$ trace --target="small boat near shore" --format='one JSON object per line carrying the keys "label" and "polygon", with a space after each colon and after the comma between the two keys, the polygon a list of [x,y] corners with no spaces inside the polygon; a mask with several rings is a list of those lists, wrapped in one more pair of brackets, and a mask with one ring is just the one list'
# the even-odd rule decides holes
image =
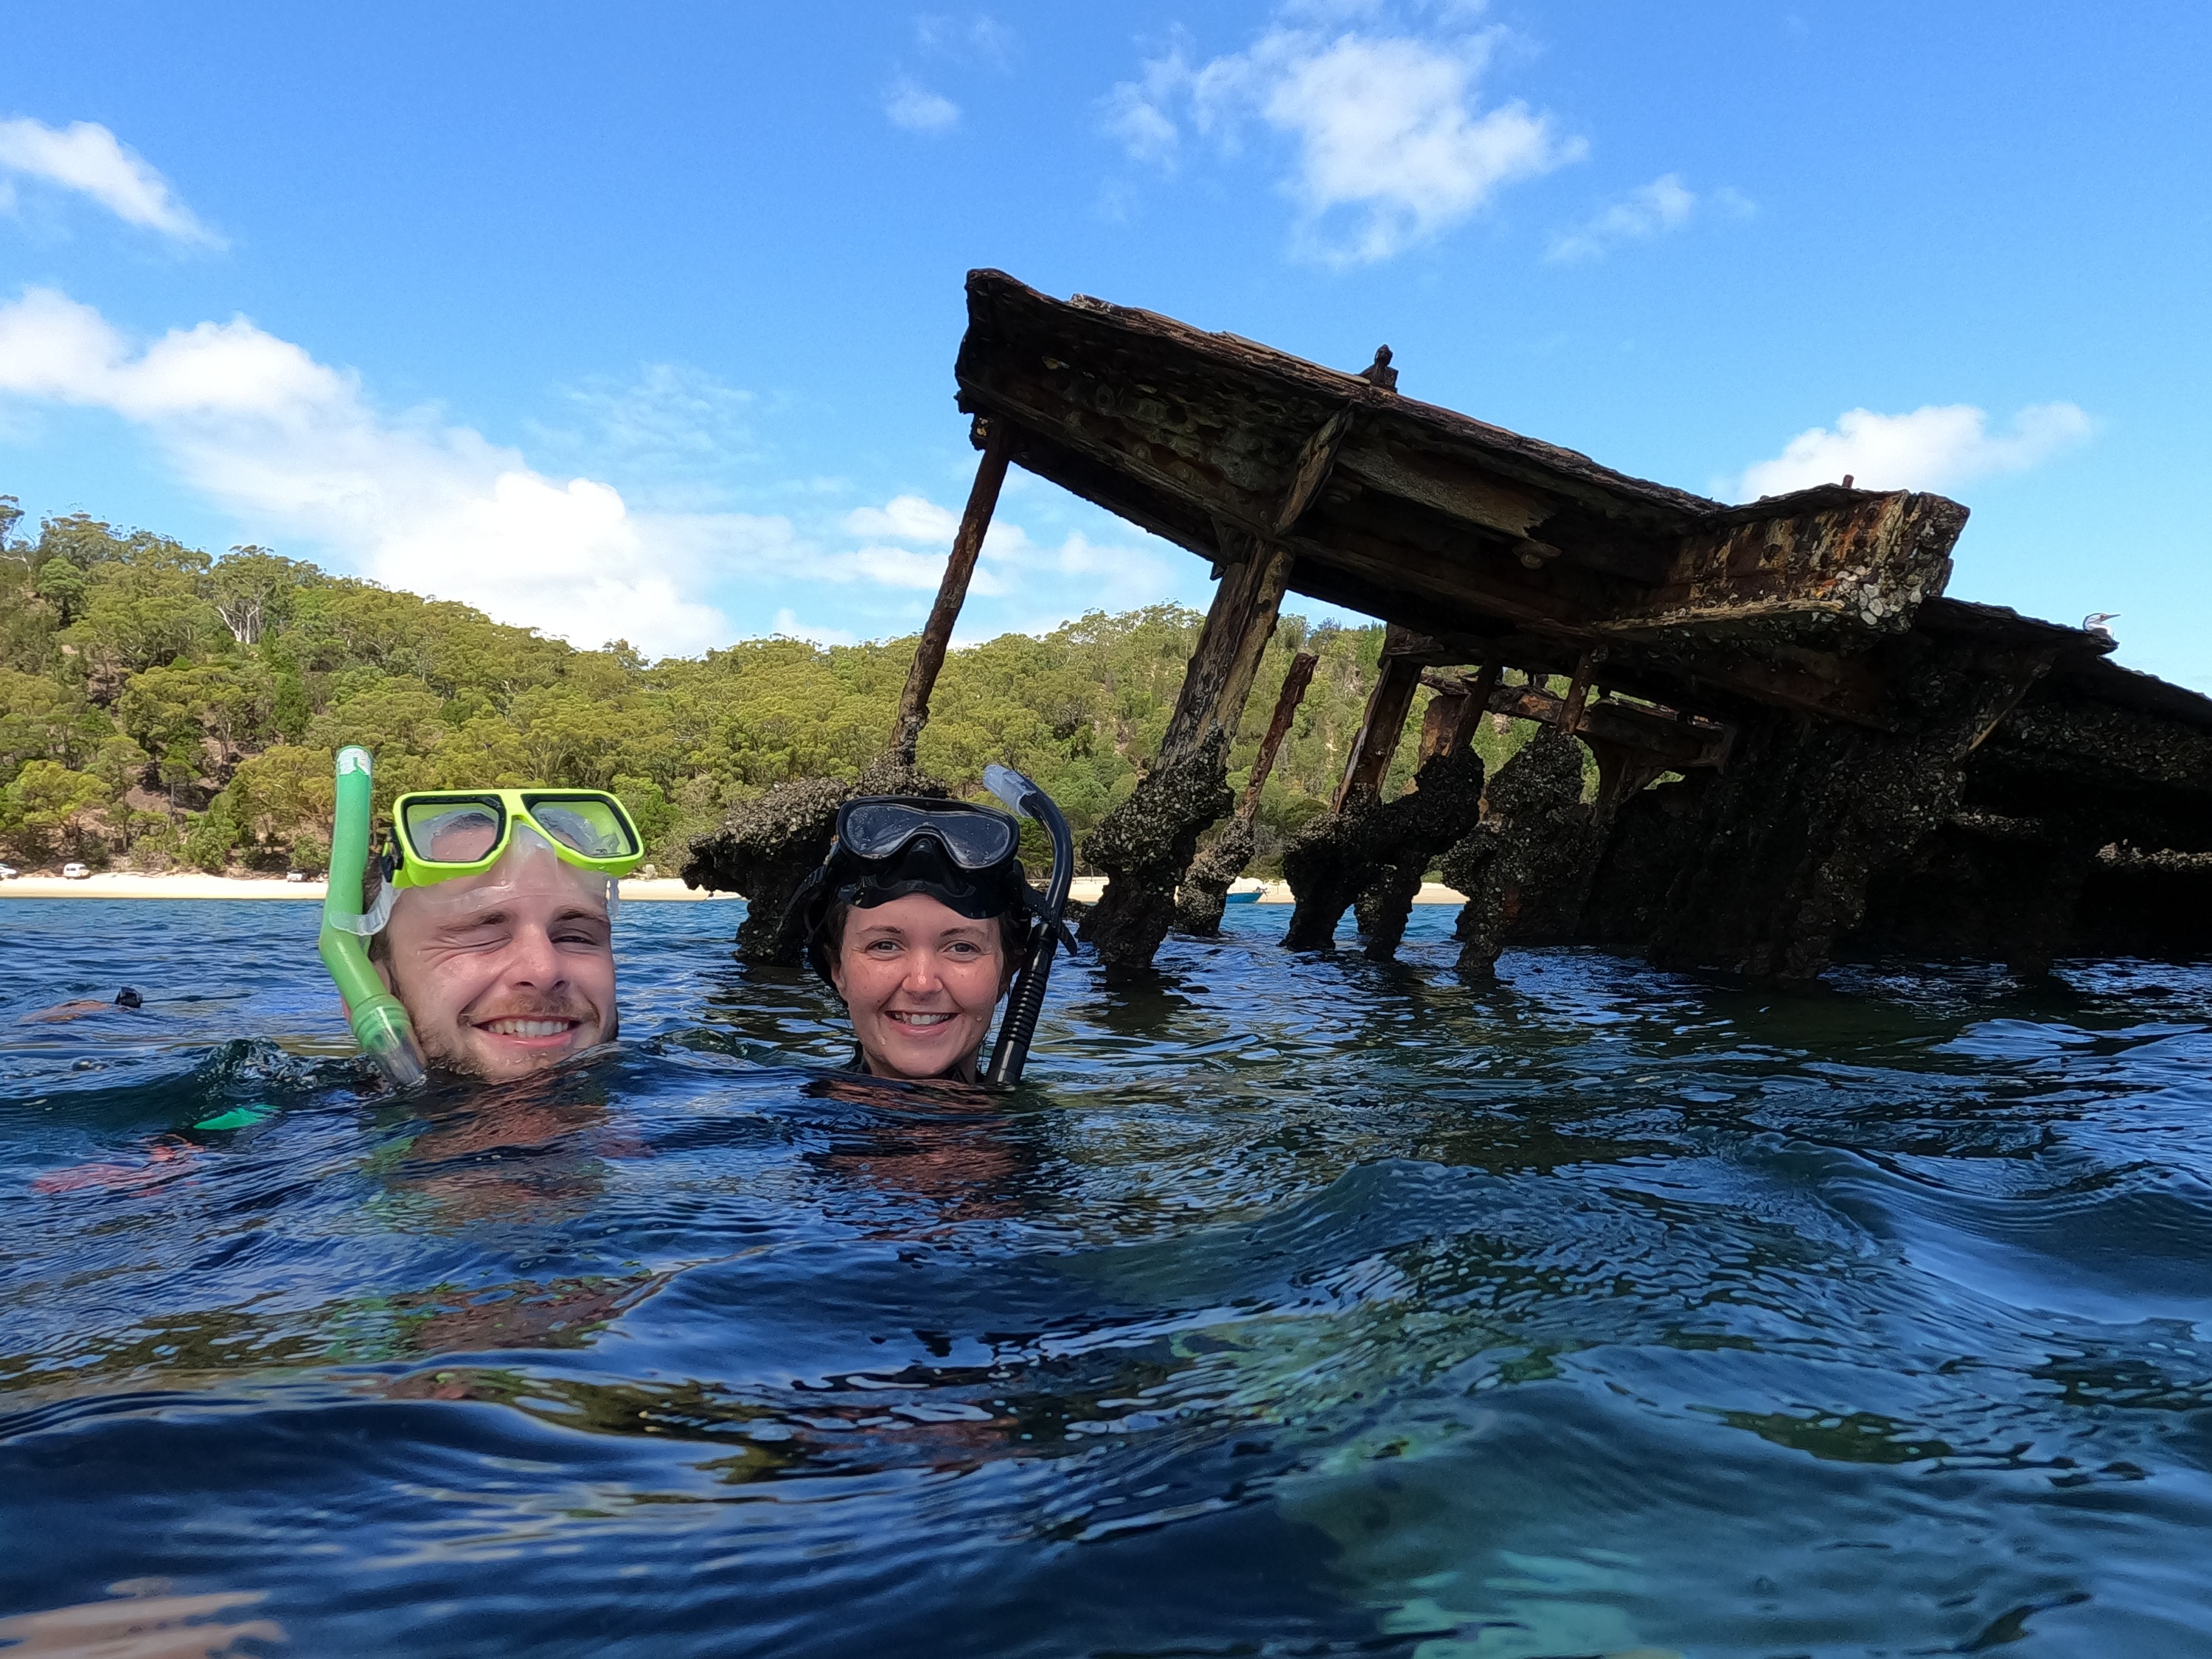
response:
{"label": "small boat near shore", "polygon": [[1225,895],[1225,902],[1229,904],[1257,903],[1265,890],[1266,884],[1257,878],[1243,877],[1233,882]]}

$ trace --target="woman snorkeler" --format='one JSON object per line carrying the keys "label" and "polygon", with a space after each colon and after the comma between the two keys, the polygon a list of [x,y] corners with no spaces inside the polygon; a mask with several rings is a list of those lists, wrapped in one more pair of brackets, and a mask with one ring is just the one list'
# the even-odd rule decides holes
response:
{"label": "woman snorkeler", "polygon": [[[1065,819],[1042,789],[1011,768],[993,765],[986,769],[986,785],[1010,808],[1042,823],[1054,844],[1054,868],[1044,894],[1030,888],[1019,861],[1019,824],[1007,813],[963,802],[907,796],[859,797],[842,805],[830,854],[793,898],[792,913],[803,927],[807,959],[843,1001],[853,1020],[857,1047],[849,1068],[874,1077],[1014,1086],[1020,1079],[1057,944],[1073,945],[1062,920],[1073,872],[1073,839]],[[1003,997],[1009,1006],[987,1066],[980,1058],[993,1013]]]}

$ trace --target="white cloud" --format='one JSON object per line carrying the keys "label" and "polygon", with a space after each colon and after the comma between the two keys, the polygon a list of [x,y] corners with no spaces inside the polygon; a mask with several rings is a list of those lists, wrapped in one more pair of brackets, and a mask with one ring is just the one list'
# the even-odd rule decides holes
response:
{"label": "white cloud", "polygon": [[[0,119],[0,174],[39,180],[86,195],[125,221],[189,243],[220,247],[223,242],[179,201],[160,173],[118,141],[107,127],[85,121],[55,129],[27,116]],[[0,178],[0,211],[12,210],[17,199],[12,181]]]}
{"label": "white cloud", "polygon": [[1481,111],[1476,86],[1497,40],[1497,33],[1341,33],[1332,37],[1316,28],[1278,23],[1246,50],[1193,67],[1185,40],[1143,64],[1139,79],[1118,85],[1104,102],[1106,126],[1134,159],[1172,167],[1182,154],[1184,126],[1233,152],[1246,119],[1255,117],[1292,145],[1296,159],[1279,185],[1297,206],[1300,250],[1334,264],[1363,264],[1387,258],[1475,215],[1504,186],[1579,159],[1586,147],[1516,100]]}
{"label": "white cloud", "polygon": [[1014,36],[1009,28],[988,15],[979,14],[965,19],[939,15],[924,15],[916,21],[916,39],[925,51],[962,63],[977,63],[1002,71],[1011,67],[1014,52]]}
{"label": "white cloud", "polygon": [[[1645,240],[1681,229],[1689,223],[1700,204],[1700,198],[1686,185],[1679,175],[1668,173],[1599,212],[1586,223],[1554,237],[1547,257],[1554,262],[1572,263],[1595,259],[1621,242]],[[1723,191],[1712,198],[1735,212],[1747,211],[1749,204],[1734,191]]]}
{"label": "white cloud", "polygon": [[[934,592],[942,580],[945,560],[959,526],[959,514],[919,495],[902,494],[879,507],[866,507],[847,513],[843,527],[854,535],[879,539],[874,544],[821,561],[815,568],[828,580],[843,581],[866,580],[888,586]],[[996,597],[1008,589],[991,562],[1002,557],[1011,541],[1026,540],[1019,529],[1000,520],[994,524],[970,580],[969,592],[978,597]],[[928,550],[917,552],[913,547],[883,544],[909,543]]]}
{"label": "white cloud", "polygon": [[894,125],[912,131],[929,133],[943,132],[957,124],[961,112],[953,101],[911,81],[903,80],[895,85],[886,100],[884,112]]}
{"label": "white cloud", "polygon": [[732,514],[683,516],[632,514],[615,488],[584,477],[557,481],[531,469],[519,453],[422,413],[389,420],[369,407],[355,380],[242,319],[174,331],[139,351],[97,312],[52,290],[34,289],[0,309],[0,393],[106,409],[151,432],[188,483],[272,535],[288,532],[313,539],[380,581],[480,606],[492,614],[593,645],[619,635],[653,653],[690,652],[726,641],[731,630],[719,611],[684,597],[678,579],[693,580],[700,565],[796,563],[801,556],[787,522]]}
{"label": "white cloud", "polygon": [[[1067,594],[1077,610],[1125,608],[1158,601],[1172,586],[1175,574],[1164,559],[1133,546],[1092,544],[1081,532],[1070,532],[1056,547],[1042,545],[1002,513],[994,518],[969,587],[970,598],[1030,597],[1038,586]],[[807,568],[819,578],[839,581],[868,581],[884,586],[934,593],[959,522],[959,514],[919,495],[903,494],[878,507],[860,507],[844,515],[846,530],[872,540],[855,550],[815,558]],[[1073,612],[1063,612],[1045,626],[1053,626]]]}
{"label": "white cloud", "polygon": [[882,507],[863,507],[848,514],[844,521],[846,529],[855,534],[950,546],[958,527],[959,515],[915,494],[901,495]]}
{"label": "white cloud", "polygon": [[848,631],[813,626],[801,623],[793,608],[786,607],[776,611],[771,629],[774,635],[805,641],[822,646],[848,645],[857,642],[856,636]]}
{"label": "white cloud", "polygon": [[[693,653],[757,628],[772,614],[781,630],[827,642],[912,631],[937,588],[958,522],[957,511],[914,492],[851,510],[819,500],[786,514],[646,507],[607,479],[554,473],[428,409],[392,415],[374,408],[357,378],[241,319],[179,329],[150,342],[131,340],[95,310],[52,289],[33,289],[0,307],[0,419],[53,404],[105,410],[147,433],[185,484],[235,515],[245,539],[286,546],[400,588],[474,605],[501,620],[538,627],[588,647],[619,636],[654,654]],[[1079,532],[1042,546],[1002,511],[991,527],[971,582],[968,626],[996,633],[1012,622],[1005,600],[1044,628],[1083,611],[1156,602],[1189,574],[1180,556],[1163,558],[1138,537],[1133,545],[1093,544]],[[635,455],[690,457],[696,446],[683,411],[693,410],[709,434],[729,430],[747,406],[743,395],[701,379],[648,372],[639,396],[612,398],[615,422],[635,429]],[[699,596],[719,589],[747,610],[740,629]],[[840,629],[799,625],[827,596]]]}
{"label": "white cloud", "polygon": [[2027,470],[2087,440],[2094,429],[2090,416],[2071,402],[2053,402],[2021,409],[2003,431],[1991,431],[1985,411],[1972,405],[1925,406],[1906,414],[1884,415],[1862,408],[1841,415],[1834,428],[1814,428],[1790,440],[1780,456],[1748,467],[1734,490],[1736,499],[1747,500],[1840,480],[1848,473],[1862,489],[1942,489],[1995,474]]}
{"label": "white cloud", "polygon": [[1197,77],[1189,64],[1188,37],[1180,29],[1167,52],[1142,62],[1138,80],[1121,82],[1102,100],[1104,129],[1136,161],[1170,167],[1177,158],[1182,138],[1176,110],[1188,100],[1190,118],[1202,132],[1211,125],[1209,102],[1197,96]]}

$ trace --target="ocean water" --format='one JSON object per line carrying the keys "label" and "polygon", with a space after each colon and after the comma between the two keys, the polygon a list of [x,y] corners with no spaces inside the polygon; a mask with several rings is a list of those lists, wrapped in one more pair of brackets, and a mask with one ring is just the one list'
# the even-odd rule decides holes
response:
{"label": "ocean water", "polygon": [[[1862,967],[1810,995],[1776,996],[1572,951],[1509,954],[1494,988],[1455,981],[1447,908],[1419,911],[1400,965],[1282,953],[1282,908],[1238,906],[1221,943],[1172,942],[1158,985],[1119,991],[1063,963],[1025,1092],[983,1102],[832,1080],[836,1010],[811,983],[730,961],[734,904],[633,905],[620,921],[626,1022],[618,1048],[535,1085],[386,1097],[351,1059],[303,905],[0,901],[0,1646],[62,1653],[130,1631],[132,1655],[1400,1655],[1459,1659],[1613,1655],[2212,1655],[2212,970],[2077,963],[2035,988],[1971,968]],[[55,1024],[23,1017],[128,981],[149,1004]]]}

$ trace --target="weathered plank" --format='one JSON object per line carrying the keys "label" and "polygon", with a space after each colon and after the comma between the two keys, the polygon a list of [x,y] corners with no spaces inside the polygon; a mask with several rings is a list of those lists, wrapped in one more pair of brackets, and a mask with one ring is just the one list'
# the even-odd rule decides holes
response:
{"label": "weathered plank", "polygon": [[1218,933],[1230,887],[1243,874],[1257,843],[1254,827],[1266,783],[1319,659],[1315,653],[1296,653],[1287,670],[1268,728],[1262,738],[1235,814],[1204,852],[1195,858],[1176,888],[1175,925],[1186,933],[1209,937]]}
{"label": "weathered plank", "polygon": [[1268,541],[1244,557],[1225,566],[1186,673],[1160,749],[1161,762],[1181,759],[1199,751],[1217,732],[1234,732],[1266,647],[1274,628],[1291,564],[1291,554],[1279,543]]}
{"label": "weathered plank", "polygon": [[1290,663],[1268,726],[1259,746],[1238,809],[1239,816],[1249,821],[1257,811],[1264,787],[1318,663],[1318,654],[1309,650],[1296,653]]}
{"label": "weathered plank", "polygon": [[1331,811],[1341,814],[1355,796],[1377,796],[1397,748],[1413,697],[1422,684],[1419,664],[1389,649],[1390,630],[1386,630],[1385,644],[1375,684],[1370,690],[1359,735],[1352,750]]}
{"label": "weathered plank", "polygon": [[1729,629],[1741,634],[1795,632],[1800,623],[1828,620],[1891,634],[1909,628],[1923,601],[1942,593],[1951,572],[1951,552],[1967,517],[1966,508],[1940,496],[1902,491],[1880,494],[1825,488],[1759,503],[1761,516],[1742,508],[1682,538],[1667,577],[1650,590],[1638,612],[1603,619],[1600,630],[1619,636],[1673,629]]}

